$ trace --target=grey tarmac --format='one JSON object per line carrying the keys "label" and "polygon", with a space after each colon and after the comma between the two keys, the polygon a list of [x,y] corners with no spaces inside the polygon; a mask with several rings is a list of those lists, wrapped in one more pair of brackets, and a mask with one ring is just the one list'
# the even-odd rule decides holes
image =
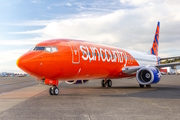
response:
{"label": "grey tarmac", "polygon": [[[113,84],[112,88],[101,88],[101,80],[94,80],[90,81],[86,84],[78,85],[69,85],[62,81],[59,86],[60,93],[56,96],[49,95],[49,86],[41,85],[37,85],[25,87],[7,92],[1,92],[0,97],[0,119],[4,120],[11,119],[15,120],[34,119],[46,120],[50,119],[69,120],[134,120],[163,120],[161,119],[170,120],[180,120],[180,75],[164,75],[161,80],[158,84],[152,85],[152,88],[140,88],[135,78],[133,79],[126,79],[112,80]],[[31,79],[33,78],[28,78],[24,77],[23,79]]]}

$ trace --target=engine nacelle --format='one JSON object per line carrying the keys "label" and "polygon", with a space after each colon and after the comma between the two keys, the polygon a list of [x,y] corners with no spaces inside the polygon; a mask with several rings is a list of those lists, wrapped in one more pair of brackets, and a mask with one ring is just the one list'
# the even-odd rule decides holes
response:
{"label": "engine nacelle", "polygon": [[84,84],[90,80],[72,80],[70,81],[64,81],[68,84]]}
{"label": "engine nacelle", "polygon": [[156,84],[157,83],[160,81],[161,75],[159,71],[156,67],[145,67],[141,68],[141,69],[137,71],[136,78],[139,84],[144,85]]}

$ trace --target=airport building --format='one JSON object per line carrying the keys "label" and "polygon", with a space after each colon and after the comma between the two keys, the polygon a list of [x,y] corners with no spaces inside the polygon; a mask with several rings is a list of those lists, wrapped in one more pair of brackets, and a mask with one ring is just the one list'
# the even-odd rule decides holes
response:
{"label": "airport building", "polygon": [[171,67],[165,67],[161,69],[160,68],[160,72],[164,72],[163,73],[171,75],[180,73],[180,66],[177,66],[176,69],[172,69]]}
{"label": "airport building", "polygon": [[0,72],[0,76],[5,77],[11,76],[15,76],[15,74],[14,73],[2,72],[1,74]]}

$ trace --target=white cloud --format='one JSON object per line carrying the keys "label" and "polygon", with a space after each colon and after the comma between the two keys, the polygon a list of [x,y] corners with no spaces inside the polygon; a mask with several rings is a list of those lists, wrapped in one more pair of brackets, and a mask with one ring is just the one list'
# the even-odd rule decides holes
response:
{"label": "white cloud", "polygon": [[[109,45],[137,50],[144,51],[148,51],[152,44],[152,40],[153,40],[156,27],[156,24],[158,20],[161,22],[160,33],[160,55],[162,50],[167,48],[166,43],[168,43],[169,47],[175,48],[178,47],[178,41],[180,38],[179,34],[180,30],[178,26],[180,26],[179,20],[177,15],[180,8],[178,7],[167,4],[167,2],[159,2],[158,4],[155,2],[150,5],[146,4],[151,0],[145,2],[140,0],[136,3],[131,0],[128,1],[128,3],[121,1],[125,4],[145,4],[144,6],[138,7],[134,9],[121,9],[113,12],[109,14],[96,16],[90,16],[79,18],[72,18],[59,21],[52,20],[48,24],[48,21],[44,22],[47,24],[45,28],[40,30],[20,32],[16,32],[16,34],[27,34],[38,33],[45,38],[69,38],[82,39]],[[75,3],[81,7],[82,3]],[[171,39],[171,43],[169,43],[169,39]]]}
{"label": "white cloud", "polygon": [[120,0],[121,3],[126,4],[138,6],[147,5],[154,3],[161,3],[165,0],[157,0],[159,1],[155,0]]}
{"label": "white cloud", "polygon": [[18,23],[0,23],[0,25],[4,25],[15,26],[32,26],[30,27],[35,26],[46,26],[48,23],[57,21],[59,20],[32,20],[34,21],[29,21]]}
{"label": "white cloud", "polygon": [[32,3],[40,3],[40,0],[31,0]]}
{"label": "white cloud", "polygon": [[72,6],[72,4],[70,3],[66,3],[66,6]]}
{"label": "white cloud", "polygon": [[[1,42],[0,47],[4,48],[2,47],[7,46],[11,48],[12,48],[12,46],[26,46],[24,45],[29,46],[29,50],[31,48],[40,42],[47,40],[53,39],[55,38],[44,36],[40,36],[42,37],[38,37],[30,39],[26,39],[12,40],[0,40],[0,44]],[[22,47],[18,47],[20,48]]]}
{"label": "white cloud", "polygon": [[44,32],[43,31],[43,29],[39,29],[37,30],[28,31],[16,32],[9,32],[9,34],[36,34]]}
{"label": "white cloud", "polygon": [[[98,15],[95,13],[90,14],[85,12],[77,15],[78,17],[73,16],[68,19],[60,20],[28,21],[27,23],[23,23],[20,25],[32,25],[36,26],[40,25],[45,26],[43,29],[30,31],[18,32],[10,33],[13,34],[38,34],[42,37],[35,40],[23,41],[22,42],[17,40],[14,44],[16,45],[21,44],[27,44],[31,45],[39,42],[45,40],[53,38],[72,38],[86,40],[98,43],[119,47],[142,51],[148,51],[152,45],[154,37],[157,21],[161,21],[160,30],[160,38],[159,55],[163,57],[168,56],[180,55],[180,46],[179,48],[180,40],[180,16],[180,7],[173,2],[162,0],[158,1],[152,0],[143,1],[145,0],[137,0],[136,2],[132,0],[120,0],[121,3],[125,5],[136,6],[129,9],[125,8],[126,9],[120,9],[105,15]],[[76,3],[80,10],[85,9],[82,3]],[[0,44],[8,44],[8,42],[4,41]],[[178,1],[177,4],[180,4]]]}
{"label": "white cloud", "polygon": [[78,8],[77,9],[78,11],[82,11],[80,10],[84,9],[83,4],[81,2],[77,2],[74,4],[76,4]]}
{"label": "white cloud", "polygon": [[37,43],[45,40],[45,39],[49,39],[48,38],[44,38],[42,37],[40,38],[28,39],[14,40],[0,40],[0,44],[1,42],[0,46],[5,46],[3,45],[10,46],[15,46],[28,45],[32,45],[30,46],[37,44]]}
{"label": "white cloud", "polygon": [[28,49],[20,49],[16,50],[12,50],[4,51],[0,51],[1,59],[0,60],[0,64],[11,61],[17,60],[18,58],[19,57],[24,53],[28,51]]}
{"label": "white cloud", "polygon": [[168,5],[179,6],[180,5],[180,1],[178,0],[165,0],[165,3],[170,4]]}
{"label": "white cloud", "polygon": [[[180,34],[180,28],[179,30],[180,23],[174,22],[179,20],[177,15],[180,8],[176,7],[170,5],[165,2],[158,3],[158,4],[154,3],[150,5],[148,4],[142,7],[134,9],[126,10],[128,9],[122,10],[118,10],[112,13],[105,15],[96,17],[78,18],[64,20],[50,23],[44,28],[43,32],[43,36],[47,37],[58,38],[70,38],[83,39],[91,41],[105,44],[118,46],[126,48],[130,48],[135,50],[146,51],[150,49],[153,40],[156,27],[156,24],[158,20],[161,22],[160,37],[160,52],[162,48],[167,49],[166,43],[168,42],[169,47],[174,48],[179,48],[179,44],[178,40],[180,39],[179,32]],[[146,2],[139,0],[138,3],[134,3],[133,1],[129,0],[129,3],[137,5],[140,4],[145,4],[150,2],[150,0]],[[168,34],[168,38],[172,38],[171,44],[167,38]],[[82,3],[77,3],[80,5]],[[171,29],[168,28],[171,27]],[[178,50],[180,49],[175,49]]]}
{"label": "white cloud", "polygon": [[37,1],[35,0],[30,1],[33,3],[37,3]]}
{"label": "white cloud", "polygon": [[14,60],[13,63],[13,67],[9,65],[3,66],[0,67],[0,72],[6,72],[19,73],[25,73],[25,72],[21,70],[21,69],[16,66],[16,62]]}
{"label": "white cloud", "polygon": [[48,10],[51,10],[51,7],[47,7]]}

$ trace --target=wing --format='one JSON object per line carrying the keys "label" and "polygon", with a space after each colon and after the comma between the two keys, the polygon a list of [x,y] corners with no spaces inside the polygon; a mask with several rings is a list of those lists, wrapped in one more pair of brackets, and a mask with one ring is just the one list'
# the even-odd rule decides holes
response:
{"label": "wing", "polygon": [[133,74],[137,72],[137,70],[139,70],[141,68],[146,66],[127,66],[128,67],[124,67],[122,70],[123,73],[129,74]]}

